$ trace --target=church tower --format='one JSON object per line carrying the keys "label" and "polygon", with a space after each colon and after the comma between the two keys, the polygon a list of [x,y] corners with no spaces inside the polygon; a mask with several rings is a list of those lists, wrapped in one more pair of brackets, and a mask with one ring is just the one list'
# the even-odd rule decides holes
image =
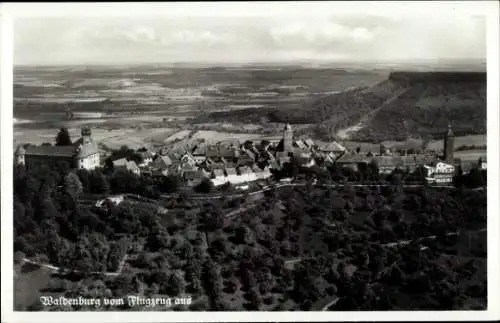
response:
{"label": "church tower", "polygon": [[91,131],[91,129],[87,127],[83,127],[81,131],[82,144],[88,144],[92,142]]}
{"label": "church tower", "polygon": [[290,124],[288,123],[287,123],[284,129],[283,140],[283,151],[287,157],[290,153],[294,152],[293,151],[293,132]]}
{"label": "church tower", "polygon": [[454,134],[452,131],[451,126],[449,123],[447,133],[445,134],[444,141],[444,160],[450,163],[453,159],[454,147]]}
{"label": "church tower", "polygon": [[15,158],[17,166],[18,165],[25,165],[25,156],[26,152],[23,146],[19,146],[16,151],[15,154]]}

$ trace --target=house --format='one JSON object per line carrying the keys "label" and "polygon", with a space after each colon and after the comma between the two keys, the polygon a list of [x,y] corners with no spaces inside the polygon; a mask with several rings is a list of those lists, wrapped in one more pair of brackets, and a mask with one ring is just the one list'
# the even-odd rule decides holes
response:
{"label": "house", "polygon": [[238,159],[238,164],[241,165],[251,165],[255,162],[256,156],[251,150],[243,149]]}
{"label": "house", "polygon": [[201,143],[197,145],[196,145],[194,149],[192,150],[191,154],[196,162],[196,163],[200,163],[204,161],[207,157],[207,146],[205,143]]}
{"label": "house", "polygon": [[129,171],[138,176],[141,174],[139,166],[133,161],[129,161],[125,158],[121,158],[112,162],[113,163],[113,167],[116,171],[117,170],[121,169]]}
{"label": "house", "polygon": [[310,150],[306,149],[295,149],[293,153],[294,156],[297,156],[301,158],[310,159],[312,155],[312,152]]}
{"label": "house", "polygon": [[294,143],[294,145],[298,148],[303,150],[308,148],[307,147],[302,140],[298,139],[300,140],[296,140]]}
{"label": "house", "polygon": [[334,141],[333,142],[325,143],[318,144],[318,148],[317,146],[318,151],[325,153],[330,153],[337,154],[344,153],[346,150],[346,148]]}
{"label": "house", "polygon": [[211,173],[211,180],[214,185],[215,186],[219,186],[225,184],[227,181],[227,179],[223,169],[214,169]]}
{"label": "house", "polygon": [[100,208],[103,207],[105,202],[109,202],[116,206],[120,204],[120,203],[124,201],[124,196],[122,195],[118,195],[114,196],[110,196],[104,199],[102,199],[96,202],[95,206]]}
{"label": "house", "polygon": [[454,165],[442,162],[438,162],[434,165],[427,165],[425,167],[428,171],[428,181],[434,183],[443,185],[444,184],[449,184],[453,182],[453,178],[455,174],[456,169]]}
{"label": "house", "polygon": [[155,156],[152,152],[145,149],[141,149],[143,150],[139,150],[138,153],[141,156],[142,160],[142,161],[138,166],[142,167],[145,166],[149,165],[153,160]]}
{"label": "house", "polygon": [[219,158],[219,148],[215,145],[208,145],[210,146],[206,147],[206,157],[212,158],[214,159]]}
{"label": "house", "polygon": [[252,170],[255,174],[257,179],[264,179],[268,178],[272,176],[272,174],[270,171],[270,170],[269,166],[267,166],[263,169],[262,169],[256,165],[254,165],[253,167],[252,165]]}
{"label": "house", "polygon": [[100,152],[96,143],[92,137],[90,128],[82,128],[81,133],[81,138],[71,145],[65,146],[41,146],[37,147],[31,146],[25,148],[21,146],[15,151],[15,163],[25,165],[27,169],[43,165],[52,166],[62,162],[67,164],[71,168],[92,170],[100,166]]}
{"label": "house", "polygon": [[187,181],[193,180],[197,178],[198,176],[198,167],[189,163],[184,163],[180,165],[179,174],[179,175]]}
{"label": "house", "polygon": [[190,153],[184,153],[180,159],[180,164],[183,165],[187,164],[193,167],[195,167],[197,164],[196,160],[193,157]]}
{"label": "house", "polygon": [[169,173],[174,173],[176,172],[171,172],[168,168],[166,169],[155,169],[151,171],[151,176],[158,178],[165,177],[163,176],[168,176]]}
{"label": "house", "polygon": [[487,156],[482,156],[484,157],[479,158],[478,165],[480,169],[485,170],[487,169]]}
{"label": "house", "polygon": [[163,170],[167,169],[173,164],[172,160],[169,156],[165,155],[158,155],[151,164],[150,166],[155,169],[159,169]]}
{"label": "house", "polygon": [[229,168],[225,168],[225,172],[226,176],[237,176],[237,172],[235,168],[231,167],[227,167]]}
{"label": "house", "polygon": [[187,184],[187,185],[192,186],[198,185],[204,178],[208,178],[210,177],[210,173],[201,169],[197,169],[192,171],[186,172],[183,173],[183,177]]}
{"label": "house", "polygon": [[377,156],[373,157],[373,161],[377,163],[379,170],[379,174],[389,174],[397,168],[402,170],[411,172],[415,171],[418,167],[427,164],[431,164],[436,161],[436,157],[431,155],[412,155],[400,156],[396,155],[392,156],[382,155],[384,156]]}
{"label": "house", "polygon": [[357,171],[358,169],[358,165],[361,164],[369,164],[371,160],[372,159],[363,155],[357,154],[346,153],[336,160],[335,163],[341,166],[342,167],[347,167]]}
{"label": "house", "polygon": [[313,140],[308,138],[309,139],[305,139],[304,142],[309,149],[313,149],[315,146],[315,144]]}
{"label": "house", "polygon": [[240,177],[239,180],[240,184],[242,182],[248,182],[257,180],[257,177],[255,173],[253,172],[251,168],[247,166],[243,166],[238,168],[237,171],[238,172]]}

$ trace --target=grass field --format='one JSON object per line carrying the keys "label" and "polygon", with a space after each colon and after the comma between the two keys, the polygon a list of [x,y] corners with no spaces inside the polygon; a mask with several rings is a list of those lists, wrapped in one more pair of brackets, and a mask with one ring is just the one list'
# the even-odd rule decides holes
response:
{"label": "grass field", "polygon": [[[163,143],[165,139],[169,137],[175,130],[170,128],[155,128],[141,129],[128,128],[108,130],[107,129],[93,128],[92,133],[93,138],[98,142],[102,143],[112,149],[119,149],[122,145],[126,145],[133,149],[137,149],[144,146],[148,147],[152,143]],[[59,129],[14,129],[14,145],[28,143],[38,145],[46,142],[53,143]],[[81,128],[70,128],[69,130],[72,141],[76,141],[80,136]]]}
{"label": "grass field", "polygon": [[256,139],[261,138],[261,135],[257,134],[238,133],[203,130],[199,130],[194,134],[193,139],[205,139],[206,142],[214,142],[223,141],[236,140],[243,141],[249,139]]}
{"label": "grass field", "polygon": [[32,264],[24,264],[23,266],[19,265],[15,266],[14,271],[15,275],[14,280],[14,310],[23,310],[39,301],[39,297],[42,296],[42,290],[50,285],[51,279],[51,273],[44,269]]}
{"label": "grass field", "polygon": [[[485,146],[487,143],[487,136],[484,134],[480,135],[475,135],[459,136],[455,137],[455,148],[465,145],[469,146],[473,145],[478,146]],[[430,142],[429,142],[427,146],[428,151],[429,150],[439,150],[443,149],[443,140],[434,140]]]}

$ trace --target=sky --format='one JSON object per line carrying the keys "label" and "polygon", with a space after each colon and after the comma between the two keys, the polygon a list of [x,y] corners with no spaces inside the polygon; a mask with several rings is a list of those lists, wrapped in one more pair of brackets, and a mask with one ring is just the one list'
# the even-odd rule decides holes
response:
{"label": "sky", "polygon": [[14,19],[14,61],[16,65],[101,64],[170,63],[184,62],[211,63],[292,62],[297,61],[320,62],[376,62],[422,60],[486,60],[486,26],[484,17],[461,12],[457,13],[444,10],[421,14],[404,14],[400,15],[352,13],[348,14],[325,10],[309,14],[307,10],[301,13],[272,15],[264,10],[246,15],[243,10],[236,15],[211,13],[205,16],[201,13],[190,15],[190,10],[174,15],[108,17],[104,16],[84,17],[70,17],[62,15],[51,17],[27,17]]}

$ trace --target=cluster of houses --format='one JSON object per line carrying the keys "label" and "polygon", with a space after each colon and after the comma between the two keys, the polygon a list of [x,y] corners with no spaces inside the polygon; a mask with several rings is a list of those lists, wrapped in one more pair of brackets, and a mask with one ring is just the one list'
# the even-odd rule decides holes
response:
{"label": "cluster of houses", "polygon": [[291,126],[287,124],[284,129],[282,137],[268,140],[253,141],[248,140],[243,143],[238,141],[222,142],[210,145],[204,142],[200,142],[190,149],[175,153],[163,153],[153,154],[147,151],[141,152],[144,161],[141,165],[122,159],[114,162],[115,167],[124,167],[137,174],[142,174],[162,176],[174,173],[180,175],[189,182],[194,183],[208,177],[216,187],[229,182],[233,184],[242,184],[260,179],[265,179],[271,177],[271,170],[280,168],[293,156],[304,167],[312,167],[320,159],[327,164],[335,164],[357,170],[361,164],[376,163],[380,174],[389,174],[397,169],[413,172],[421,166],[426,172],[425,177],[429,183],[444,184],[451,183],[459,165],[464,168],[465,172],[469,169],[475,167],[486,169],[486,159],[481,160],[480,165],[473,163],[466,168],[461,161],[453,157],[454,147],[454,135],[450,127],[444,138],[444,156],[430,153],[410,153],[406,151],[395,153],[381,145],[378,152],[363,153],[354,150],[348,149],[337,142],[322,142],[309,139],[294,139]]}
{"label": "cluster of houses", "polygon": [[[354,149],[349,149],[336,142],[325,142],[294,138],[291,126],[287,124],[284,129],[282,137],[265,139],[256,141],[248,140],[242,143],[238,141],[220,142],[216,144],[209,144],[202,141],[189,148],[172,151],[153,152],[143,148],[137,152],[143,158],[140,164],[123,158],[112,161],[113,168],[127,170],[137,175],[160,177],[172,174],[179,175],[192,185],[208,177],[216,187],[228,182],[237,185],[271,177],[271,170],[280,168],[292,158],[303,167],[312,167],[320,160],[325,164],[335,164],[357,170],[361,164],[376,163],[381,174],[389,174],[396,169],[411,171],[423,166],[426,171],[426,178],[431,183],[447,184],[451,182],[459,164],[465,171],[475,166],[486,170],[486,159],[484,158],[477,164],[467,167],[459,160],[453,157],[454,147],[454,135],[450,127],[444,137],[444,156],[438,156],[437,154],[393,153],[380,144],[380,151],[367,153]],[[90,129],[85,127],[82,131],[82,138],[71,146],[59,146],[19,148],[16,153],[16,162],[30,166],[38,163],[66,161],[76,168],[92,169],[100,166],[100,157],[96,142],[92,139]]]}

